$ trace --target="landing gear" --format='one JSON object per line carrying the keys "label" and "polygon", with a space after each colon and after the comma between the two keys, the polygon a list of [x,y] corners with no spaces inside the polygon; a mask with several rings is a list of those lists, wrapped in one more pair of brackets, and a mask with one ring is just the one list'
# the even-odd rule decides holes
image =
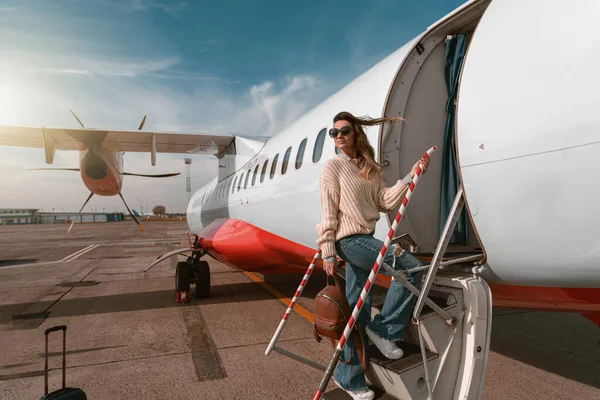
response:
{"label": "landing gear", "polygon": [[211,284],[210,277],[210,271],[209,267],[208,262],[204,261],[199,261],[194,264],[194,271],[196,275],[195,294],[197,298],[205,298],[209,297],[210,293]]}
{"label": "landing gear", "polygon": [[[199,260],[206,253],[202,250],[198,250],[193,252],[191,256],[184,262],[178,262],[176,269],[175,279],[177,298],[177,302],[188,302],[191,300],[190,289],[190,284],[195,284],[195,297],[199,299],[209,297],[211,284],[210,279],[210,270],[208,262]],[[197,248],[197,237],[194,243],[194,248]]]}
{"label": "landing gear", "polygon": [[189,266],[187,262],[178,262],[176,268],[175,282],[176,286],[176,292],[183,292],[181,291],[190,292],[190,276],[189,272],[190,270]]}

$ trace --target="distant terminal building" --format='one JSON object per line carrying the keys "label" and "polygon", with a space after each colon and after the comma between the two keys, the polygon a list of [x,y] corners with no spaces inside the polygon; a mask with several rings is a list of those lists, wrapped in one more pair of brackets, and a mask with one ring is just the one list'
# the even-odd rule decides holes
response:
{"label": "distant terminal building", "polygon": [[110,222],[123,221],[124,217],[123,213],[81,213],[78,218],[76,212],[71,213],[67,212],[40,212],[40,223],[71,223],[77,217],[76,223]]}
{"label": "distant terminal building", "polygon": [[[0,225],[33,224],[37,224],[42,223],[46,224],[63,223],[71,223],[77,216],[77,212],[45,212],[38,209],[24,209],[13,208],[9,209],[0,209]],[[124,220],[124,214],[119,212],[107,213],[84,213],[80,214],[75,223],[111,222]]]}
{"label": "distant terminal building", "polygon": [[39,216],[39,209],[27,209],[11,208],[9,209],[0,209],[0,225],[5,225],[26,224],[37,223]]}

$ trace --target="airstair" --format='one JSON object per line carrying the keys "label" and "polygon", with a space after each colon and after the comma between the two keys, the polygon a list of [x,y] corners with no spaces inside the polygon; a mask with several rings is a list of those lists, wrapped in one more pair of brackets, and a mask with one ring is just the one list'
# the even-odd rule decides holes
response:
{"label": "airstair", "polygon": [[[374,345],[369,345],[367,351],[369,363],[366,376],[371,388],[376,394],[376,399],[437,399],[480,399],[483,391],[491,334],[491,292],[486,282],[471,271],[485,258],[483,254],[462,255],[453,257],[444,257],[451,236],[464,205],[464,192],[459,189],[430,263],[421,267],[399,273],[383,262],[382,267],[414,294],[416,299],[412,320],[406,329],[404,341],[398,343],[405,355],[399,360],[390,360],[383,356]],[[336,400],[351,399],[350,395],[339,388],[324,393],[339,358],[335,353],[329,366],[324,366],[276,346],[276,341],[295,303],[311,274],[319,253],[317,253],[270,343],[265,354],[269,354],[272,350],[326,372],[320,386],[312,399],[323,399]],[[423,280],[418,290],[405,279],[406,274],[424,270]],[[382,307],[385,296],[377,296],[378,287],[370,291],[373,296],[373,307]],[[397,237],[390,240],[390,245],[402,239]]]}

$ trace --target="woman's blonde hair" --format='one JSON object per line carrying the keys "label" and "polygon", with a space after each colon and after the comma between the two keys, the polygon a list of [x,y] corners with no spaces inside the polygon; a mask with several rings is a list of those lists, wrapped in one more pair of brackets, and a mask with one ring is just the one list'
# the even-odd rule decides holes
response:
{"label": "woman's blonde hair", "polygon": [[372,126],[394,121],[398,120],[405,121],[400,117],[386,117],[374,119],[367,117],[356,117],[351,113],[343,111],[337,114],[333,120],[334,123],[341,120],[348,121],[351,125],[355,134],[355,145],[357,153],[356,158],[360,174],[365,180],[369,180],[371,172],[378,174],[382,174],[383,166],[375,161],[375,153],[373,148],[370,144],[362,126]]}

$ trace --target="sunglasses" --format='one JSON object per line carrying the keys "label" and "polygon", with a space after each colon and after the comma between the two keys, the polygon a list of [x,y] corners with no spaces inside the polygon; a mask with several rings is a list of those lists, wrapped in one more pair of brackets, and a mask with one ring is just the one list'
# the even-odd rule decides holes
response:
{"label": "sunglasses", "polygon": [[342,129],[333,128],[329,130],[329,135],[332,139],[333,138],[337,137],[338,133],[341,133],[344,137],[349,135],[352,130],[353,130],[351,126],[347,125],[341,128]]}

